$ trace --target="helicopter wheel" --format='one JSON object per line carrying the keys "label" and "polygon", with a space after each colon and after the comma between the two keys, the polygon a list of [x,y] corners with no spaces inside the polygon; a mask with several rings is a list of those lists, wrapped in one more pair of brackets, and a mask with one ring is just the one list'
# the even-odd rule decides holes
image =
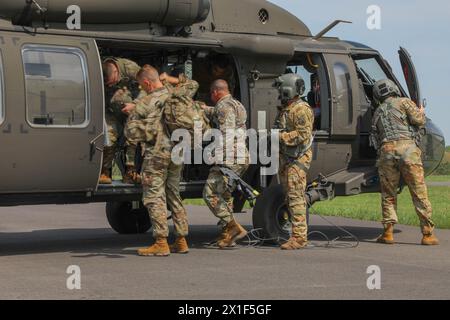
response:
{"label": "helicopter wheel", "polygon": [[[276,243],[280,240],[287,239],[290,237],[292,225],[290,221],[290,215],[285,201],[286,195],[281,185],[272,185],[264,190],[261,196],[257,199],[256,204],[253,210],[253,225],[255,229],[262,229],[264,238],[266,239],[270,239],[269,242]],[[309,210],[307,210],[307,222],[309,225]]]}
{"label": "helicopter wheel", "polygon": [[151,225],[150,218],[147,209],[141,205],[137,210],[133,208],[132,202],[108,202],[106,205],[106,213],[107,219],[112,229],[121,234],[139,234],[146,233],[150,229]]}

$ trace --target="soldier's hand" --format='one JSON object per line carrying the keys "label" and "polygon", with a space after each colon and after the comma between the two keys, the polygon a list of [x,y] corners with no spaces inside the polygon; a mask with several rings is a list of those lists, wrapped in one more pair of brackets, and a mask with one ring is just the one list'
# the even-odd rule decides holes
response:
{"label": "soldier's hand", "polygon": [[419,107],[419,112],[423,114],[424,112],[425,114],[425,109],[423,105],[421,103]]}
{"label": "soldier's hand", "polygon": [[126,103],[124,106],[124,108],[122,110],[123,113],[128,114],[129,114],[135,109],[136,105],[133,103]]}
{"label": "soldier's hand", "polygon": [[161,73],[160,76],[160,81],[162,82],[167,81],[168,77],[168,75],[165,71],[164,73]]}
{"label": "soldier's hand", "polygon": [[284,141],[288,139],[289,138],[288,134],[289,136],[289,133],[285,131],[282,131],[279,133],[279,137],[281,141]]}
{"label": "soldier's hand", "polygon": [[160,76],[161,83],[162,82],[167,82],[173,85],[178,85],[180,82],[178,78],[174,77],[171,76],[166,73],[162,73]]}

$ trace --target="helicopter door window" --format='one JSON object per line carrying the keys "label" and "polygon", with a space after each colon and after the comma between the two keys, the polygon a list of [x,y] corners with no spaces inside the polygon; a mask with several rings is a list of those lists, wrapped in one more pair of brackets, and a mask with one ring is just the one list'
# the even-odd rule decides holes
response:
{"label": "helicopter door window", "polygon": [[339,62],[333,66],[336,84],[336,110],[338,113],[342,113],[348,110],[348,124],[351,125],[353,121],[353,102],[351,84],[351,78],[349,70],[346,64]]}
{"label": "helicopter door window", "polygon": [[25,75],[26,88],[27,114],[27,119],[30,125],[34,127],[79,127],[83,128],[87,126],[89,121],[88,86],[88,82],[86,68],[86,60],[85,56],[81,50],[76,48],[60,47],[34,46],[29,45],[24,47],[22,52]]}
{"label": "helicopter door window", "polygon": [[355,63],[357,68],[358,75],[361,80],[363,84],[366,95],[372,100],[373,99],[372,94],[372,89],[375,82],[380,80],[389,78],[375,57],[371,57],[369,58],[355,59]]}
{"label": "helicopter door window", "polygon": [[0,124],[3,123],[5,115],[5,111],[4,106],[5,106],[4,99],[4,89],[3,70],[2,55],[0,50]]}

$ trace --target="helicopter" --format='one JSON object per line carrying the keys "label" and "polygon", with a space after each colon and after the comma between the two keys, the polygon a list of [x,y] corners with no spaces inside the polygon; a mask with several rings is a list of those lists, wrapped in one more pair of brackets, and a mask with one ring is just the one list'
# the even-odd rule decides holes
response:
{"label": "helicopter", "polygon": [[[312,106],[316,115],[312,165],[308,175],[309,184],[307,195],[309,206],[317,201],[379,191],[379,179],[375,165],[377,153],[369,144],[373,106],[372,87],[377,80],[389,78],[399,86],[402,96],[409,97],[419,105],[423,103],[416,71],[410,55],[405,48],[400,48],[399,55],[408,90],[403,88],[389,64],[378,51],[363,44],[326,36],[327,32],[343,21],[336,20],[315,36],[298,17],[265,0],[169,0],[151,1],[129,0],[2,0],[0,7],[0,145],[2,149],[0,160],[0,206],[106,202],[106,214],[111,227],[117,232],[127,234],[147,232],[151,226],[147,212],[141,202],[142,187],[115,182],[111,185],[99,185],[103,147],[105,143],[105,109],[102,59],[107,56],[125,57],[141,64],[150,64],[162,71],[181,69],[200,83],[200,91],[209,89],[209,84],[195,78],[215,56],[226,57],[231,67],[235,86],[233,94],[243,103],[248,113],[248,128],[256,128],[262,123],[257,114],[264,112],[266,129],[273,126],[280,103],[279,91],[274,84],[279,76],[286,73],[299,73],[306,82],[305,100]],[[252,212],[254,228],[261,228],[269,237],[284,237],[289,229],[287,211],[283,203],[284,194],[276,175],[262,177],[258,164],[251,166],[243,178],[261,193]],[[431,174],[439,165],[446,150],[443,132],[428,118],[421,144],[426,175]],[[180,189],[184,198],[200,198],[209,170],[208,165],[188,165],[184,167]],[[81,12],[81,27],[73,29],[67,27],[68,9],[72,5],[77,5]],[[246,200],[236,194],[234,204],[235,212],[241,212]]]}

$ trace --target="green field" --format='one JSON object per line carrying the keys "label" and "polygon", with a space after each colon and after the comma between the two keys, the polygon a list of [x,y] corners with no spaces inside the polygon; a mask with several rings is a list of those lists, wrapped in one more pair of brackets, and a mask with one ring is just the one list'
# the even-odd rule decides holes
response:
{"label": "green field", "polygon": [[450,182],[450,175],[434,175],[427,177],[426,180],[428,182]]}
{"label": "green field", "polygon": [[[363,194],[358,196],[346,197],[340,197],[331,201],[321,202],[314,205],[313,212],[330,216],[337,216],[358,219],[360,220],[381,221],[381,200],[379,194]],[[436,224],[438,228],[450,229],[450,187],[429,187],[429,195],[433,208],[433,220]],[[399,197],[398,204],[398,213],[399,223],[402,224],[418,226],[419,222],[414,210],[409,192],[406,188]]]}
{"label": "green field", "polygon": [[[361,220],[376,221],[381,221],[381,200],[379,194],[363,194],[361,195],[346,197],[338,197],[331,201],[320,202],[315,204],[312,210],[312,214],[317,213],[322,215],[343,217]],[[450,187],[432,187],[429,187],[429,194],[433,209],[433,220],[439,229],[450,229]],[[407,188],[399,195],[398,208],[398,215],[400,224],[419,226],[419,221],[413,207],[410,195]],[[450,181],[450,176],[433,176],[426,179],[429,182],[439,182]],[[190,205],[204,205],[203,199],[188,199],[184,203]]]}

